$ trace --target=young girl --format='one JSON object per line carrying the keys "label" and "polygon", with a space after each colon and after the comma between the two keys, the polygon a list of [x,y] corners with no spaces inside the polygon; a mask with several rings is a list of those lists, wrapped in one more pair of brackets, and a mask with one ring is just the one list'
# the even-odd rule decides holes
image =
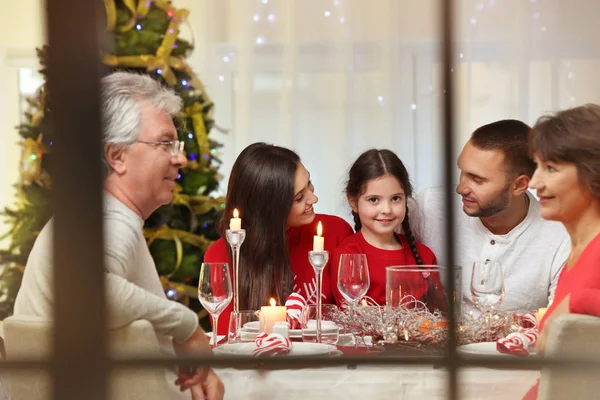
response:
{"label": "young girl", "polygon": [[[437,261],[432,251],[424,245],[415,241],[410,228],[407,204],[406,200],[412,196],[412,188],[406,168],[393,151],[372,149],[360,155],[350,169],[346,190],[346,194],[354,216],[356,234],[344,240],[335,251],[331,260],[331,284],[336,301],[339,305],[344,299],[337,287],[340,255],[356,253],[366,254],[369,268],[370,286],[367,295],[373,299],[380,305],[386,305],[386,267],[408,265],[435,265]],[[441,285],[438,274],[420,274],[407,272],[406,279],[423,279],[425,282],[412,282],[414,291],[402,290],[407,295],[412,295],[418,300],[427,301],[429,308],[441,308]],[[403,234],[394,233],[398,226],[402,226]]]}
{"label": "young girl", "polygon": [[[240,310],[258,310],[261,306],[268,305],[269,298],[274,297],[279,305],[283,305],[291,292],[300,293],[310,304],[316,301],[315,273],[308,260],[308,251],[312,250],[313,238],[317,231],[317,222],[322,221],[325,250],[332,252],[341,241],[352,234],[352,228],[342,219],[331,215],[315,214],[313,206],[318,200],[308,172],[301,162],[297,154],[288,149],[262,143],[255,143],[244,149],[235,162],[229,180],[225,209],[217,228],[222,238],[211,245],[204,256],[204,262],[228,262],[231,268],[231,250],[224,237],[234,209],[238,209],[242,220],[242,228],[246,230],[246,239],[241,247],[239,270]],[[328,267],[325,268],[323,283],[323,303],[333,303],[333,298],[330,288]],[[226,321],[219,325],[219,334],[227,334],[230,314],[233,309],[233,303],[220,315],[220,321]]]}

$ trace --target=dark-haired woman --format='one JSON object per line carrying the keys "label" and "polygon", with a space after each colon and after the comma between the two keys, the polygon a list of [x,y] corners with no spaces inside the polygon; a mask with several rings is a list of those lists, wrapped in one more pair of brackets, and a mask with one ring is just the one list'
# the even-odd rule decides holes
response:
{"label": "dark-haired woman", "polygon": [[[316,285],[314,271],[308,260],[308,251],[312,250],[318,222],[322,222],[325,250],[332,252],[341,241],[353,233],[349,224],[339,217],[315,213],[313,206],[318,200],[309,174],[296,153],[288,149],[263,143],[255,143],[244,149],[234,163],[229,181],[224,213],[217,227],[222,238],[213,243],[204,256],[204,262],[231,262],[231,249],[223,238],[234,209],[239,210],[247,235],[240,252],[239,287],[240,310],[256,310],[267,304],[271,297],[275,298],[278,304],[283,305],[291,292],[300,293],[310,304],[316,302]],[[323,303],[333,303],[329,280],[329,263],[323,274]],[[219,334],[226,334],[233,303],[219,317],[227,323],[219,324]]]}

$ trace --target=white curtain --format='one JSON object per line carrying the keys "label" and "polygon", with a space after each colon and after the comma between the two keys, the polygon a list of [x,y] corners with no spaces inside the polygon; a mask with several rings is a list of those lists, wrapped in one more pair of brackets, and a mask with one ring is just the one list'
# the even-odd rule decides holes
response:
{"label": "white curtain", "polygon": [[[396,152],[405,163],[418,190],[443,183],[440,132],[441,76],[439,24],[440,0],[177,0],[177,5],[191,9],[190,26],[196,39],[196,51],[189,60],[205,83],[216,104],[216,115],[219,126],[232,129],[227,136],[214,131],[212,137],[223,143],[222,156],[223,192],[233,162],[241,150],[252,142],[263,141],[289,147],[297,151],[310,171],[320,200],[316,210],[348,217],[349,210],[342,192],[347,168],[367,148],[388,148]],[[516,118],[531,124],[544,112],[589,102],[600,102],[600,23],[600,0],[461,0],[455,22],[457,38],[455,74],[457,86],[455,102],[457,130],[456,149],[460,149],[472,131],[480,125],[504,118]]]}

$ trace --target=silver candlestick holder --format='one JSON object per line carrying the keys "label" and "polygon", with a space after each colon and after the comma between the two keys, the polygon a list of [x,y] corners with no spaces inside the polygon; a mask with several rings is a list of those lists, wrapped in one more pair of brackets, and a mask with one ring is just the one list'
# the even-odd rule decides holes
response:
{"label": "silver candlestick holder", "polygon": [[315,304],[316,312],[316,342],[321,344],[322,340],[321,338],[322,326],[322,283],[323,271],[329,259],[329,255],[328,251],[309,251],[308,254],[309,261],[315,272],[317,284],[316,305]]}
{"label": "silver candlestick holder", "polygon": [[245,239],[246,235],[245,229],[232,230],[228,229],[226,232],[226,239],[232,250],[232,264],[234,287],[234,309],[236,325],[234,340],[235,342],[240,336],[240,319],[238,318],[240,309],[239,306],[239,266],[240,248]]}

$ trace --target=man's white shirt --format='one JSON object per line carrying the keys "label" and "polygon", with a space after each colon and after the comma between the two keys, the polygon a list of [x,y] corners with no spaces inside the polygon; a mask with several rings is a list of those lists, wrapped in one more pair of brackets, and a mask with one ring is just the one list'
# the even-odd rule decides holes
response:
{"label": "man's white shirt", "polygon": [[[464,213],[460,196],[455,194],[455,265],[462,266],[462,278],[463,312],[479,313],[473,304],[470,288],[471,273],[474,262],[487,260],[499,262],[504,274],[505,297],[497,309],[501,311],[533,311],[546,306],[554,294],[559,274],[568,257],[571,246],[568,234],[563,225],[557,222],[544,220],[539,214],[540,206],[536,199],[531,193],[527,192],[530,202],[526,218],[506,235],[496,235],[491,233],[477,217],[470,217]],[[435,254],[440,265],[448,265],[445,249],[446,236],[445,225],[446,221],[445,210],[446,204],[443,187],[428,189],[416,196],[414,201],[409,204],[409,218],[411,229],[417,240],[428,246]]]}

